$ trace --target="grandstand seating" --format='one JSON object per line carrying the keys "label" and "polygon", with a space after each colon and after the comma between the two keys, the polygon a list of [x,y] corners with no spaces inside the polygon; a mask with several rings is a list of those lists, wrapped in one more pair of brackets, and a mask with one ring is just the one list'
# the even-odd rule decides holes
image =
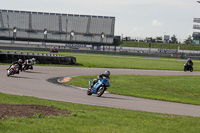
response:
{"label": "grandstand seating", "polygon": [[[50,42],[53,41],[57,41],[65,43],[78,43],[101,44],[113,44],[114,33],[115,17],[99,16],[84,15],[68,14],[51,13],[39,12],[17,11],[11,10],[0,10],[0,39],[3,38],[21,40],[31,40],[46,41]],[[14,36],[13,29],[16,29],[16,36]],[[46,38],[44,32],[46,31]]]}

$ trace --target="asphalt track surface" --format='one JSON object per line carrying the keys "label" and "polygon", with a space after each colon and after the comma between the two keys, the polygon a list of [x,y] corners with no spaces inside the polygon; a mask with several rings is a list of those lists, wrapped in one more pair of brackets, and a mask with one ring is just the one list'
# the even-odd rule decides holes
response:
{"label": "asphalt track surface", "polygon": [[[33,70],[29,70],[25,72],[21,72],[20,74],[9,77],[6,76],[6,68],[9,66],[0,65],[0,74],[1,78],[0,83],[0,92],[8,94],[21,95],[37,97],[39,98],[53,100],[66,102],[82,104],[100,106],[116,108],[121,108],[131,110],[169,114],[182,115],[189,116],[200,117],[200,106],[186,104],[167,102],[163,101],[151,100],[139,98],[118,95],[106,93],[101,97],[96,97],[96,95],[88,96],[85,90],[76,89],[76,88],[68,86],[59,85],[56,80],[60,77],[76,76],[85,75],[98,75],[102,73],[106,70],[110,70],[112,75],[200,75],[200,72],[194,72],[172,71],[150,70],[123,69],[89,68],[65,67],[57,67],[35,66]],[[54,83],[48,82],[49,78]],[[112,78],[111,81],[112,84]]]}

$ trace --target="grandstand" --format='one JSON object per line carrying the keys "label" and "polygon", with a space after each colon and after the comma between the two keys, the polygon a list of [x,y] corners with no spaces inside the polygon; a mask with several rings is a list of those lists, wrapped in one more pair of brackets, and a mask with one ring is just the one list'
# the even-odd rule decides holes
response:
{"label": "grandstand", "polygon": [[42,12],[18,11],[14,10],[6,10],[0,9],[0,40],[11,40],[28,41],[51,42],[67,43],[86,44],[92,44],[111,45],[113,44],[114,32],[115,21],[115,17],[101,16],[84,15],[70,14],[52,13]]}

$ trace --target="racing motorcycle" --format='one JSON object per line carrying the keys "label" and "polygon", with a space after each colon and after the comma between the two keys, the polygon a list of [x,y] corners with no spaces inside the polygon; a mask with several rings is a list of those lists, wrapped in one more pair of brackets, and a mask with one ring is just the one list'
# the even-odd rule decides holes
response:
{"label": "racing motorcycle", "polygon": [[58,53],[58,51],[55,47],[51,47],[53,48],[50,48],[49,52],[52,53],[50,52],[54,53]]}
{"label": "racing motorcycle", "polygon": [[97,97],[101,97],[104,93],[105,89],[106,91],[107,89],[110,85],[110,81],[109,78],[103,77],[103,79],[102,80],[98,79],[98,80],[91,88],[91,81],[89,81],[89,89],[87,91],[87,95],[97,94]]}
{"label": "racing motorcycle", "polygon": [[12,75],[16,74],[17,71],[19,71],[19,65],[17,64],[15,64],[11,66],[7,71],[7,76],[10,77],[8,76]]}
{"label": "racing motorcycle", "polygon": [[184,65],[184,69],[185,73],[187,71],[193,72],[193,66],[189,65],[188,65],[187,61]]}
{"label": "racing motorcycle", "polygon": [[26,60],[24,63],[23,67],[22,68],[23,71],[31,69],[32,71],[33,69],[33,65],[31,60]]}

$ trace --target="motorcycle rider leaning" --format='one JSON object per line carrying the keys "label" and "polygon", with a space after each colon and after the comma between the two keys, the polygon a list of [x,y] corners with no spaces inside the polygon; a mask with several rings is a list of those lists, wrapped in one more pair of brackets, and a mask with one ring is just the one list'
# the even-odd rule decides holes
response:
{"label": "motorcycle rider leaning", "polygon": [[189,58],[188,57],[187,65],[189,66],[193,66],[193,63],[191,59]]}
{"label": "motorcycle rider leaning", "polygon": [[12,63],[12,65],[11,64],[10,67],[6,70],[9,70],[11,66],[16,64],[20,65],[19,66],[19,69],[16,73],[17,74],[19,74],[19,70],[21,70],[22,72],[22,66],[23,62],[22,59],[19,59],[19,60]]}
{"label": "motorcycle rider leaning", "polygon": [[91,89],[95,83],[97,83],[98,80],[102,80],[104,76],[105,77],[109,79],[111,78],[109,78],[110,74],[110,71],[105,71],[105,73],[104,74],[100,74],[98,77],[98,79],[94,79],[93,82],[92,87],[91,85]]}
{"label": "motorcycle rider leaning", "polygon": [[30,65],[30,69],[33,70],[33,65],[35,65],[35,58],[31,58],[33,59],[26,59],[24,62],[25,65]]}

